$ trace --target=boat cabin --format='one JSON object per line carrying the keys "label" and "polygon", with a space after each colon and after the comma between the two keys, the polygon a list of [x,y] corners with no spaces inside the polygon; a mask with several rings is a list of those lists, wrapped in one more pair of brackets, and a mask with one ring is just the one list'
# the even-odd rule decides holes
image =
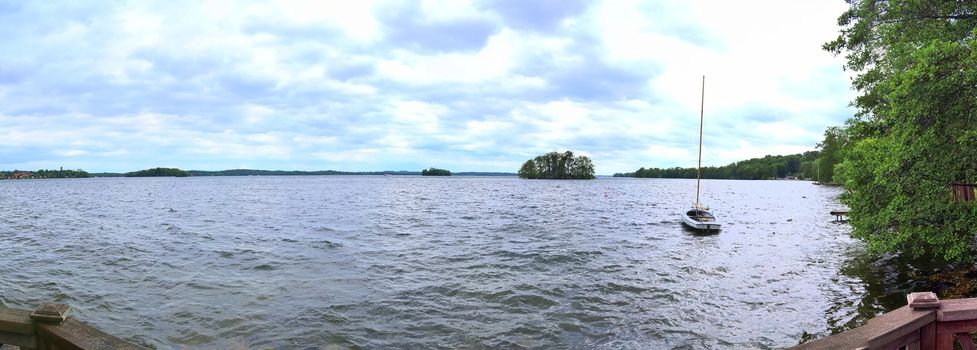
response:
{"label": "boat cabin", "polygon": [[714,222],[715,218],[713,215],[706,211],[698,209],[691,209],[685,214],[690,218],[697,221],[702,222]]}

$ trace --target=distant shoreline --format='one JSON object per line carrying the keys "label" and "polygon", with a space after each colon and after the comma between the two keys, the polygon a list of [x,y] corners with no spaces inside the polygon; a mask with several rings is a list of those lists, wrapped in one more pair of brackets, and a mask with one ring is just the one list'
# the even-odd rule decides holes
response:
{"label": "distant shoreline", "polygon": [[[310,171],[263,170],[247,169],[234,169],[230,170],[211,171],[195,170],[186,170],[187,176],[311,176],[334,175],[392,175],[421,176],[421,171],[338,171],[332,170]],[[517,176],[517,173],[495,172],[455,172],[453,176]],[[104,172],[100,173],[91,173],[91,177],[123,177],[127,173],[119,173]]]}

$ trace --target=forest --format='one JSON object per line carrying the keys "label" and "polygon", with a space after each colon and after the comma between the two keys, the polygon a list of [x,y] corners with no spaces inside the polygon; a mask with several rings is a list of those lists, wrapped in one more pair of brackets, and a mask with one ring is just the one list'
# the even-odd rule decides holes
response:
{"label": "forest", "polygon": [[849,2],[849,8],[838,19],[840,35],[823,46],[824,50],[845,58],[844,68],[853,74],[852,85],[858,94],[852,103],[857,113],[842,126],[829,129],[826,134],[836,145],[832,181],[844,184],[845,190],[839,199],[850,208],[851,235],[867,242],[870,251],[878,253],[898,252],[914,257],[937,257],[948,261],[973,262],[977,226],[977,202],[956,200],[951,195],[951,185],[977,183],[977,65],[977,1],[866,0]]}
{"label": "forest", "polygon": [[[781,179],[790,177],[817,180],[819,176],[819,168],[830,167],[827,160],[819,159],[820,151],[809,151],[802,154],[786,155],[768,155],[762,158],[755,158],[737,162],[722,166],[715,166],[703,167],[701,177],[707,179],[736,179],[747,180],[770,179]],[[696,178],[696,168],[657,168],[653,167],[649,168],[642,167],[631,173],[618,173],[613,175],[617,177],[664,178]],[[820,170],[822,179],[830,179],[830,173],[824,169]]]}

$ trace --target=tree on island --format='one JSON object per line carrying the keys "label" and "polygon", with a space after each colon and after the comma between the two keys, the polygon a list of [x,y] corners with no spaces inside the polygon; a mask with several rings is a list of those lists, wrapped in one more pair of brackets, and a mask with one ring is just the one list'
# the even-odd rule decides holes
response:
{"label": "tree on island", "polygon": [[422,170],[421,175],[424,176],[450,176],[452,175],[451,171],[443,169],[431,167],[432,168]]}
{"label": "tree on island", "polygon": [[532,179],[594,179],[594,165],[588,157],[584,156],[574,156],[570,150],[563,153],[553,152],[538,156],[533,159],[527,160],[522,166],[518,173],[519,178]]}
{"label": "tree on island", "polygon": [[128,177],[185,177],[189,175],[185,171],[175,168],[161,168],[156,168],[148,169],[132,172],[126,173],[125,176]]}
{"label": "tree on island", "polygon": [[856,73],[851,85],[861,94],[852,102],[858,111],[842,131],[841,162],[831,170],[835,178],[843,180],[846,190],[840,200],[849,206],[853,237],[867,241],[871,252],[903,252],[913,257],[934,256],[953,261],[973,261],[977,228],[977,202],[956,203],[951,201],[950,185],[954,183],[977,183],[977,123],[977,29],[977,2],[967,1],[864,0],[849,2],[850,8],[837,19],[841,29],[838,38],[824,45],[824,49],[847,59],[844,69]]}

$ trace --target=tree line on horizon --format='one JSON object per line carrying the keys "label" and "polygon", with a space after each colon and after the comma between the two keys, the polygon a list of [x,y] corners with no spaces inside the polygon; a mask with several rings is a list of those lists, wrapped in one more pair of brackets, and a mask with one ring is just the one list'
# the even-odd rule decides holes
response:
{"label": "tree line on horizon", "polygon": [[124,177],[187,177],[188,173],[180,169],[174,168],[164,168],[158,167],[154,168],[131,172],[125,174]]}
{"label": "tree line on horizon", "polygon": [[[746,180],[773,179],[793,177],[804,179],[818,179],[818,167],[824,167],[827,161],[818,156],[822,153],[818,151],[809,151],[800,154],[786,155],[768,155],[762,158],[755,158],[741,161],[722,166],[709,166],[701,168],[701,177],[705,179],[733,179]],[[675,167],[671,168],[641,167],[634,172],[628,173],[615,173],[613,177],[662,178],[683,178],[692,179],[696,178],[696,168],[689,168]],[[822,170],[822,179],[830,179],[830,174]]]}
{"label": "tree line on horizon", "polygon": [[0,179],[41,179],[64,178],[86,178],[91,177],[91,174],[81,169],[73,170],[63,170],[65,169],[54,170],[40,169],[42,170],[30,171],[23,171],[19,170],[7,171],[0,171]]}
{"label": "tree line on horizon", "polygon": [[[422,175],[424,171],[407,171],[403,170],[395,171],[342,171],[330,170],[308,171],[286,170],[269,170],[247,169],[231,169],[227,170],[210,171],[202,170],[186,170],[187,176],[304,176],[327,175],[388,175],[411,176]],[[497,172],[457,172],[450,174],[462,176],[515,176],[515,173]],[[90,173],[94,177],[123,177],[130,173],[112,173],[105,172],[101,173]]]}

